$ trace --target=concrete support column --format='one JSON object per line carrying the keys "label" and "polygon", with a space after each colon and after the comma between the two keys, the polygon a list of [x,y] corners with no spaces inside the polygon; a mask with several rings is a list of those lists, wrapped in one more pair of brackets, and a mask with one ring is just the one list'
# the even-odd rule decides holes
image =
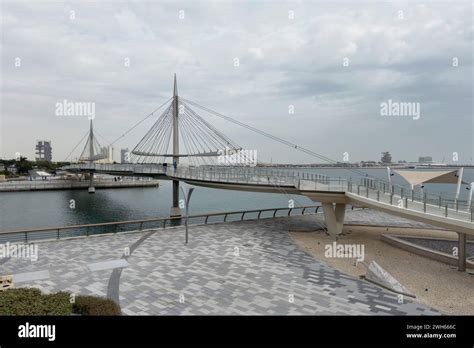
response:
{"label": "concrete support column", "polygon": [[90,172],[89,184],[88,191],[90,193],[95,193],[95,189],[93,181],[94,175],[94,173],[92,172]]}
{"label": "concrete support column", "polygon": [[181,216],[181,210],[179,206],[179,180],[173,180],[172,183],[173,188],[172,191],[173,196],[172,200],[173,202],[171,209],[170,215],[173,216]]}
{"label": "concrete support column", "polygon": [[340,203],[336,203],[334,208],[334,203],[322,203],[325,219],[328,231],[331,236],[336,237],[342,233],[344,219],[346,207],[346,204]]}
{"label": "concrete support column", "polygon": [[458,233],[459,240],[458,241],[458,270],[462,272],[466,271],[466,234],[464,233]]}

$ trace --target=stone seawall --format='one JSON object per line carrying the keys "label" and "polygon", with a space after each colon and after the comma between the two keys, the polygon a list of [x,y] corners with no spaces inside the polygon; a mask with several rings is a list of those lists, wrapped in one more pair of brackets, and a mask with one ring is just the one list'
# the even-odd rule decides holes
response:
{"label": "stone seawall", "polygon": [[[89,181],[80,181],[56,180],[54,181],[35,181],[13,182],[0,183],[0,192],[31,191],[56,190],[88,189],[89,185]],[[159,180],[126,180],[122,181],[104,180],[94,180],[94,188],[121,188],[144,187],[159,187]]]}

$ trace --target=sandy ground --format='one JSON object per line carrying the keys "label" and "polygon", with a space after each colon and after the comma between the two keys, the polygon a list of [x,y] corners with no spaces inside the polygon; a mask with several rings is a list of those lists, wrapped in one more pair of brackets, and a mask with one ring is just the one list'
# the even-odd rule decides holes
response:
{"label": "sandy ground", "polygon": [[[452,266],[411,253],[390,245],[381,240],[381,233],[417,236],[425,236],[442,237],[457,240],[457,234],[452,232],[417,229],[413,228],[380,227],[348,225],[344,227],[343,236],[338,239],[337,243],[348,244],[365,244],[365,263],[369,264],[373,259],[405,286],[411,293],[416,295],[417,300],[446,314],[465,315],[474,315],[474,275],[467,272],[459,272],[456,267]],[[308,232],[302,232],[290,231],[290,235],[297,245],[311,255],[344,273],[358,277],[366,273],[366,266],[360,263],[355,267],[355,259],[339,258],[325,258],[325,245],[333,243],[334,239],[322,231]]]}

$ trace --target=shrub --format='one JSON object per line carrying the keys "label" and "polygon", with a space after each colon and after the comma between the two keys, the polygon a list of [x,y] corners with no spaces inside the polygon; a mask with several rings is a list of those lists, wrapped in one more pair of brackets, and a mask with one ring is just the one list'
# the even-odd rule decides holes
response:
{"label": "shrub", "polygon": [[121,309],[115,302],[110,299],[92,296],[83,296],[79,295],[75,297],[75,304],[70,302],[70,293],[66,292],[60,292],[52,294],[42,294],[40,290],[35,288],[12,288],[4,291],[0,291],[0,315],[27,316],[37,316],[41,315],[50,316],[70,316],[72,313],[82,315],[102,315],[106,316],[117,315],[121,315]]}
{"label": "shrub", "polygon": [[121,315],[121,310],[119,306],[111,299],[92,296],[83,296],[79,295],[81,296],[76,296],[75,301],[73,305],[73,312],[77,314],[84,315],[90,315],[95,316],[99,315],[110,316]]}
{"label": "shrub", "polygon": [[39,289],[31,288],[13,288],[0,292],[0,315],[29,315],[33,316],[44,315],[48,316],[61,315],[70,315],[72,311],[72,305],[70,302],[70,294],[65,292],[60,292],[53,294],[42,294]]}

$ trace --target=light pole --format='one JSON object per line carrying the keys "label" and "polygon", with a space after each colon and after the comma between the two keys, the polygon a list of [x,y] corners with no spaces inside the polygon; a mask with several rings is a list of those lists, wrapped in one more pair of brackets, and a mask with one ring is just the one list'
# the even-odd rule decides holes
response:
{"label": "light pole", "polygon": [[185,205],[185,246],[188,242],[188,211],[190,199],[192,194],[194,190],[194,188],[185,188],[182,186],[180,186],[180,188],[184,197]]}

